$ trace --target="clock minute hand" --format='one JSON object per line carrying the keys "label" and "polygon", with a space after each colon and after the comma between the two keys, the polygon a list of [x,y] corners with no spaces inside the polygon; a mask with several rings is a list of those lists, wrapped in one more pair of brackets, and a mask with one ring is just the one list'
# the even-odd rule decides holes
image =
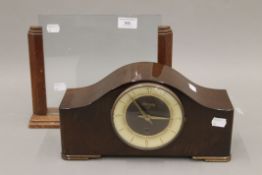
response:
{"label": "clock minute hand", "polygon": [[[154,116],[150,115],[148,115],[146,116],[152,120],[169,120],[169,118],[163,117]],[[143,118],[145,118],[141,115],[138,115],[138,117]]]}
{"label": "clock minute hand", "polygon": [[149,118],[153,120],[169,120],[169,118],[156,116],[148,115]]}

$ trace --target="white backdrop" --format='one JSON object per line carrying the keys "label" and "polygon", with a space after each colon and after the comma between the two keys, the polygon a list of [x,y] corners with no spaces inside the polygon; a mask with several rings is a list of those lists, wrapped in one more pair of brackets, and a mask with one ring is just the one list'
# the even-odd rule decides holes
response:
{"label": "white backdrop", "polygon": [[[262,129],[261,125],[262,121],[260,112],[262,81],[262,59],[262,33],[262,1],[256,0],[186,0],[182,1],[174,0],[151,1],[141,0],[129,0],[87,1],[77,0],[73,1],[63,0],[50,1],[28,0],[20,1],[8,0],[1,0],[0,5],[0,80],[1,90],[0,115],[1,119],[0,126],[0,151],[1,155],[0,162],[0,170],[1,174],[69,174],[85,174],[89,173],[122,174],[172,174],[176,173],[187,174],[261,174],[262,170],[261,164],[262,160],[261,153],[262,142],[261,137]],[[28,53],[26,33],[30,25],[36,25],[38,14],[162,14],[162,23],[170,25],[174,29],[173,65],[176,69],[198,84],[215,88],[227,88],[235,109],[234,132],[232,146],[232,161],[228,163],[208,163],[192,161],[188,159],[116,159],[108,158],[92,161],[79,161],[75,162],[63,161],[60,157],[60,136],[59,130],[42,129],[38,130],[27,129],[28,121],[32,112],[30,79]]]}

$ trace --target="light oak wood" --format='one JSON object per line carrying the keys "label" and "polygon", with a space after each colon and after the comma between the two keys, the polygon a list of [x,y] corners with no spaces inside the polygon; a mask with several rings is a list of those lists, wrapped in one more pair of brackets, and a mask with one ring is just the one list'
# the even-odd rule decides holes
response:
{"label": "light oak wood", "polygon": [[60,127],[60,123],[58,109],[56,108],[49,108],[46,115],[41,115],[33,114],[31,117],[29,124],[29,128],[58,128]]}
{"label": "light oak wood", "polygon": [[31,79],[32,92],[32,96],[33,114],[40,115],[46,115],[47,111],[46,97],[45,80],[44,58],[43,44],[43,40],[42,29],[41,27],[30,27],[28,34],[29,54],[30,67]]}

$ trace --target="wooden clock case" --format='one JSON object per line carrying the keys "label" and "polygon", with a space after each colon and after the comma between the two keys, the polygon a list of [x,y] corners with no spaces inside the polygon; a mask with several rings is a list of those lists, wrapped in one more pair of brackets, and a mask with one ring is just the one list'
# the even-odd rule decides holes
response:
{"label": "wooden clock case", "polygon": [[[67,90],[60,106],[60,116],[62,144],[62,155],[64,159],[86,159],[104,156],[142,156],[191,157],[195,159],[203,159],[209,161],[227,161],[230,157],[230,150],[233,119],[233,107],[225,90],[219,90],[204,88],[192,82],[179,73],[168,66],[157,63],[142,62],[127,65],[117,70],[109,75],[101,81],[89,87]],[[127,88],[140,82],[149,82],[159,84],[166,87],[175,93],[180,100],[184,109],[184,113],[185,121],[181,131],[175,140],[166,146],[160,149],[147,151],[135,149],[123,143],[114,131],[111,120],[111,109],[117,97]],[[226,119],[227,123],[225,127],[213,127],[211,123],[214,117],[220,117]],[[191,90],[191,86],[195,87],[196,91]]]}

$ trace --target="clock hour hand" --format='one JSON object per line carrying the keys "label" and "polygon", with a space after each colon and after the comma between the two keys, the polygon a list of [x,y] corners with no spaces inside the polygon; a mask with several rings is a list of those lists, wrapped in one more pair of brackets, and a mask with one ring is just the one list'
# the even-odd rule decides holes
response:
{"label": "clock hour hand", "polygon": [[141,107],[136,101],[137,100],[133,100],[133,101],[135,105],[138,109],[139,111],[142,115],[143,116],[139,115],[137,116],[141,118],[142,118],[151,124],[153,124],[149,117],[148,116]]}
{"label": "clock hour hand", "polygon": [[[147,118],[149,118],[151,120],[169,120],[169,118],[156,116],[148,115],[147,114]],[[142,115],[138,115],[138,117],[143,118],[144,118]]]}
{"label": "clock hour hand", "polygon": [[134,101],[133,101],[136,107],[137,107],[139,111],[143,116],[144,117],[148,116],[147,115],[141,107],[136,101],[135,99]]}

